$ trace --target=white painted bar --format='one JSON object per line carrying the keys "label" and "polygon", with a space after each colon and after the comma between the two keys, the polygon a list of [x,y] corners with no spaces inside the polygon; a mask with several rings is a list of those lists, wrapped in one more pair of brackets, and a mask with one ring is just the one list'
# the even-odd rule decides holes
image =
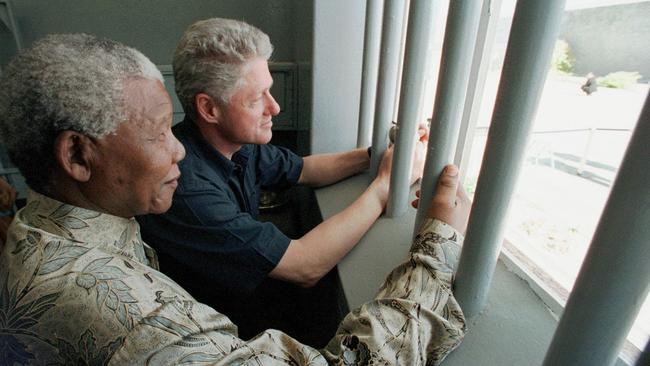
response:
{"label": "white painted bar", "polygon": [[393,217],[402,215],[408,207],[410,182],[409,181],[415,135],[419,121],[420,109],[425,91],[427,65],[435,61],[430,60],[430,51],[432,44],[435,24],[431,20],[436,18],[435,12],[438,8],[432,0],[412,0],[409,12],[404,61],[404,68],[402,76],[395,148],[392,167],[389,198],[387,208],[387,216]]}
{"label": "white painted bar", "polygon": [[384,2],[383,0],[367,0],[366,5],[366,15],[364,37],[363,70],[362,73],[362,86],[360,100],[359,125],[357,135],[357,148],[370,146],[371,142],[371,128],[373,121],[377,91],[377,87],[379,55],[381,44],[381,24]]}
{"label": "white painted bar", "polygon": [[463,113],[457,146],[455,152],[454,162],[460,169],[460,181],[464,182],[469,164],[471,150],[475,133],[475,129],[483,100],[485,83],[489,69],[492,50],[494,43],[501,8],[502,0],[492,0],[483,3],[477,39],[474,50],[474,54],[467,93]]}
{"label": "white painted bar", "polygon": [[445,165],[452,161],[453,152],[458,135],[472,62],[474,46],[476,41],[481,12],[482,2],[474,0],[455,0],[450,2],[442,53],[442,57],[430,131],[426,163],[424,168],[420,204],[416,217],[414,229],[414,237],[425,218],[429,204],[434,194],[435,186],[440,173]]}
{"label": "white painted bar", "polygon": [[466,235],[455,282],[455,294],[466,316],[473,318],[484,308],[503,238],[506,215],[523,159],[525,149],[548,70],[555,41],[558,33],[565,0],[519,0],[516,7],[495,106]]}
{"label": "white painted bar", "polygon": [[384,8],[382,30],[381,50],[377,88],[378,92],[375,107],[375,115],[373,127],[372,148],[370,170],[372,178],[376,175],[383,152],[388,148],[388,131],[392,121],[394,109],[394,103],[397,87],[400,52],[400,45],[405,4],[404,0],[386,0]]}

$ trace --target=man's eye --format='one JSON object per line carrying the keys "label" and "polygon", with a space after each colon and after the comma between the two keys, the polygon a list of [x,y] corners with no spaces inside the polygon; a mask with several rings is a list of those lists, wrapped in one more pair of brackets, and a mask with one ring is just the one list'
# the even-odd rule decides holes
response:
{"label": "man's eye", "polygon": [[148,141],[153,142],[160,141],[164,141],[166,138],[166,134],[167,133],[163,132],[154,137],[149,138]]}

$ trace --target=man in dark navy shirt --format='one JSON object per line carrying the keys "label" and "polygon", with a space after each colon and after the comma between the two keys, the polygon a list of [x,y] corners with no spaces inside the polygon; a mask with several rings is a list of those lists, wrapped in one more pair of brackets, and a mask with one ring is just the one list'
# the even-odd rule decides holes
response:
{"label": "man in dark navy shirt", "polygon": [[[281,110],[269,91],[273,82],[267,63],[273,49],[268,36],[256,28],[240,21],[215,18],[198,22],[189,27],[178,44],[173,61],[176,90],[187,118],[173,129],[174,133],[186,148],[186,158],[179,165],[182,174],[170,210],[164,215],[139,217],[144,239],[159,251],[161,268],[199,300],[225,312],[240,328],[240,337],[245,338],[269,327],[284,327],[282,319],[268,319],[300,316],[293,296],[299,288],[312,288],[351,250],[383,211],[387,201],[389,174],[379,174],[362,195],[347,208],[320,224],[300,238],[289,238],[271,223],[257,221],[260,189],[288,187],[297,184],[320,186],[333,183],[369,168],[369,157],[365,148],[342,153],[314,155],[302,158],[286,149],[269,145],[272,135],[272,118]],[[426,131],[420,130],[411,181],[416,180],[422,172]],[[299,327],[309,333],[309,326],[303,318]],[[340,319],[333,319],[331,333]]]}

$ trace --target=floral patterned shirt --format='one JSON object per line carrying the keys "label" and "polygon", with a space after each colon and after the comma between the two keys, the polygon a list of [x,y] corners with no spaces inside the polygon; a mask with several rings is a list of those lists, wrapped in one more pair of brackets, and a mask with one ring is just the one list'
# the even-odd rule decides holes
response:
{"label": "floral patterned shirt", "polygon": [[66,365],[73,364],[104,365],[146,364],[151,365],[181,364],[256,365],[361,365],[368,364],[399,365],[436,365],[461,342],[465,329],[465,319],[450,289],[453,271],[448,263],[455,263],[460,237],[451,227],[437,220],[430,220],[412,246],[408,260],[390,273],[374,300],[348,314],[325,349],[317,351],[278,331],[268,330],[247,341],[237,338],[237,327],[224,315],[196,301],[178,285],[158,270],[154,251],[141,241],[138,222],[65,204],[31,191],[27,206],[18,213],[10,228],[7,244],[0,257],[0,364]]}

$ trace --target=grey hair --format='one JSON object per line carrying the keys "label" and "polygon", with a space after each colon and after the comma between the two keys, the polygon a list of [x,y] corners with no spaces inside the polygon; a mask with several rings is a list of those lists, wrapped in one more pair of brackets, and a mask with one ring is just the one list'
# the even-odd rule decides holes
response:
{"label": "grey hair", "polygon": [[149,59],[138,51],[114,41],[85,34],[58,34],[45,37],[17,55],[9,64],[0,77],[0,133],[11,159],[25,177],[28,185],[38,191],[45,191],[56,165],[53,148],[55,139],[61,131],[72,130],[98,139],[116,131],[120,123],[128,118],[123,95],[124,82],[130,77],[144,77],[163,81],[161,73]]}
{"label": "grey hair", "polygon": [[260,57],[268,60],[272,54],[273,48],[268,36],[257,28],[242,21],[219,18],[211,18],[194,23],[186,30],[178,44],[174,54],[173,65],[176,92],[186,114],[195,119],[196,115],[194,100],[196,94],[203,92],[209,95],[222,105],[227,105],[241,80],[243,67],[252,59]]}

